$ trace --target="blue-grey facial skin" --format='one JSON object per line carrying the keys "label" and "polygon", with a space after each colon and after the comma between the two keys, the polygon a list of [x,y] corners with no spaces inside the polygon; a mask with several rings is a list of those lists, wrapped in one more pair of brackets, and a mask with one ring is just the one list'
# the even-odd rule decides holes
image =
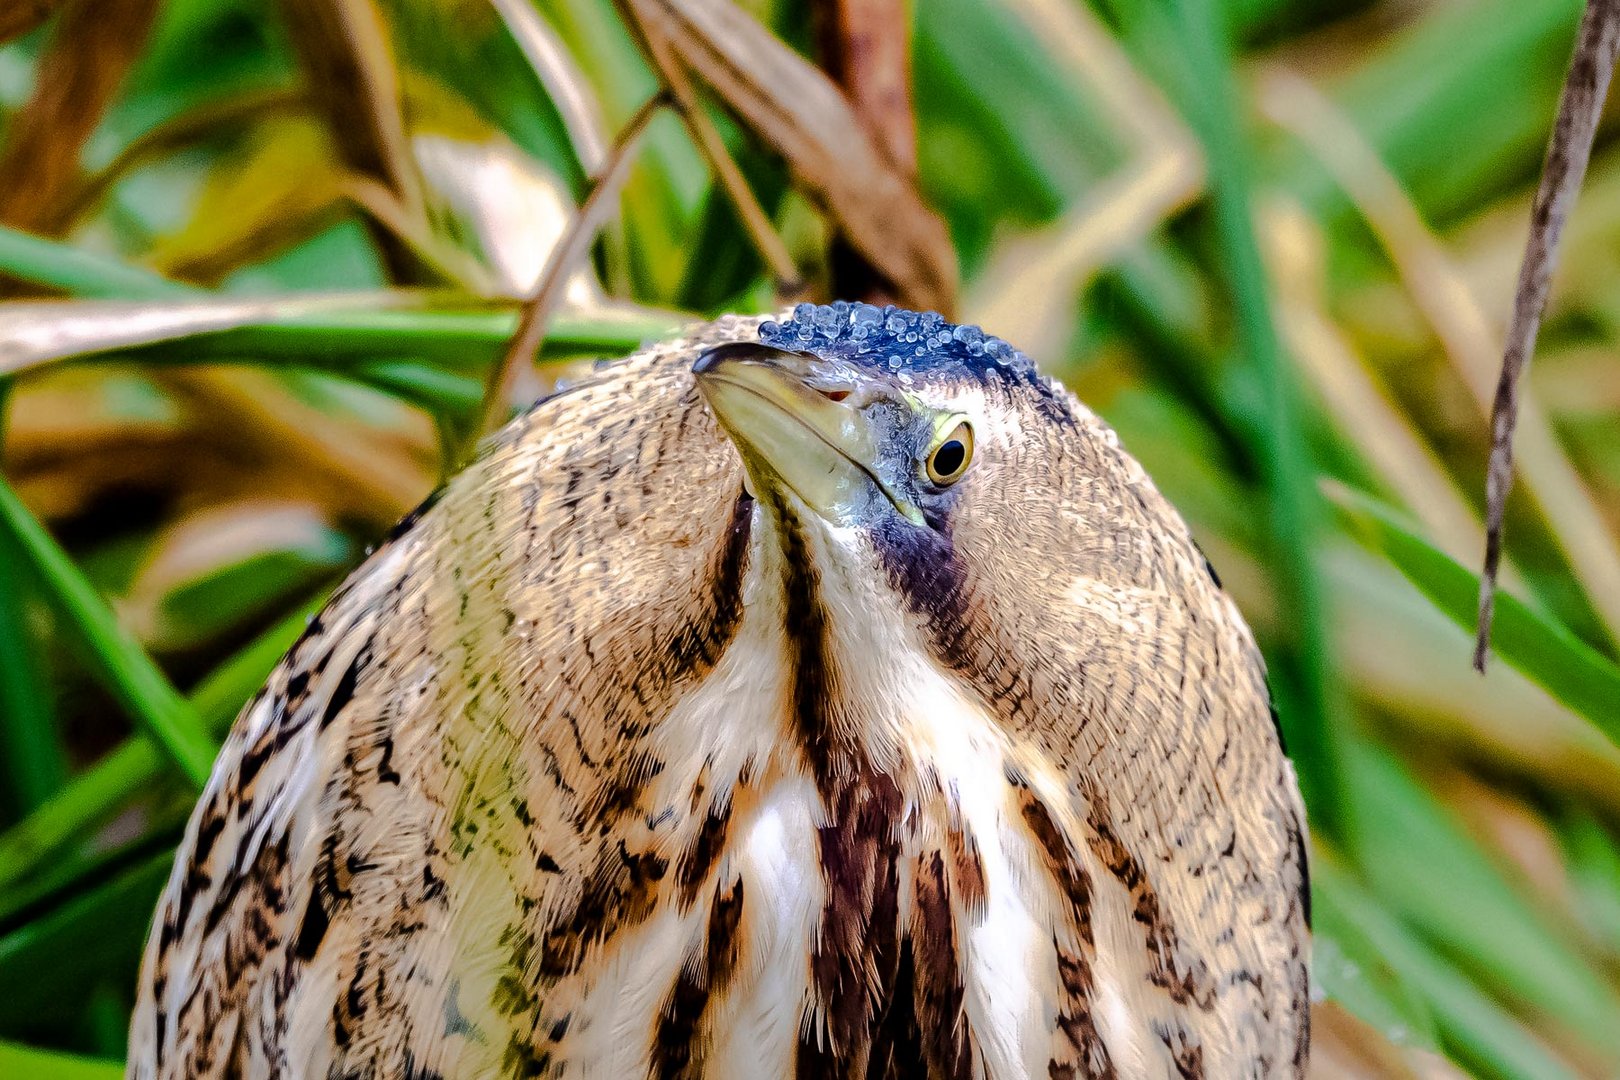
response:
{"label": "blue-grey facial skin", "polygon": [[[881,453],[874,465],[882,481],[897,498],[927,514],[943,493],[927,481],[923,467],[924,459],[931,447],[934,429],[931,417],[907,404],[885,396],[864,407],[861,412],[875,435]],[[880,506],[874,504],[873,508],[879,518],[894,516],[906,521],[888,498],[879,495]]]}

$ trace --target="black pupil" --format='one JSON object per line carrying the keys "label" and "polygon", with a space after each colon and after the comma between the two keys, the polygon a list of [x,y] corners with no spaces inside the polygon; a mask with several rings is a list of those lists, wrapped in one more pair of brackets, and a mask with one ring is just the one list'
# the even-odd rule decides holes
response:
{"label": "black pupil", "polygon": [[940,446],[935,455],[935,471],[942,476],[949,476],[955,474],[965,463],[966,449],[963,443],[956,439],[951,439]]}

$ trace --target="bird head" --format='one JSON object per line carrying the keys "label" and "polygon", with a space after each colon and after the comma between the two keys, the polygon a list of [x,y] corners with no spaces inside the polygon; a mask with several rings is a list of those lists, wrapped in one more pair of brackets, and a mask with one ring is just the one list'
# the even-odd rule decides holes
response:
{"label": "bird head", "polygon": [[[699,353],[692,369],[701,397],[735,447],[768,540],[815,561],[825,580],[877,573],[884,593],[953,638],[953,660],[976,641],[1006,657],[1038,657],[1048,671],[1066,662],[1110,669],[1114,651],[1140,647],[1145,632],[1173,639],[1230,628],[1247,637],[1184,525],[1105,424],[1013,347],[972,327],[951,325],[938,315],[844,303],[826,306],[800,305],[787,320],[760,323],[754,340],[725,340]],[[1111,711],[1150,708],[1127,697],[1098,703]],[[1076,691],[1087,681],[1064,675],[1059,688]]]}
{"label": "bird head", "polygon": [[[767,514],[846,549],[874,556],[897,573],[924,560],[936,570],[959,526],[1021,532],[1021,521],[1037,506],[1045,518],[1060,513],[1076,480],[1060,461],[1063,443],[1084,438],[1067,393],[1037,373],[1031,361],[1006,343],[932,314],[841,303],[828,306],[800,305],[788,321],[761,323],[756,341],[729,341],[701,352],[692,370],[702,397],[741,457],[748,493],[767,506]],[[925,583],[917,574],[899,573],[915,586]]]}

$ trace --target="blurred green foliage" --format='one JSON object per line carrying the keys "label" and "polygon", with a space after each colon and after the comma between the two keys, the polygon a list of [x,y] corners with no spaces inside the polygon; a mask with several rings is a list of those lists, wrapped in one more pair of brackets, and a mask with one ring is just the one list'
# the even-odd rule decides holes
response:
{"label": "blurred green foliage", "polygon": [[[1620,364],[1620,163],[1602,134],[1534,367],[1491,674],[1468,669],[1489,390],[1533,184],[1581,7],[1579,0],[1175,0],[931,0],[914,5],[912,58],[919,190],[948,226],[963,273],[962,314],[1026,346],[1113,424],[1187,519],[1257,631],[1315,827],[1319,1071],[1328,1076],[1600,1077],[1620,1068]],[[35,177],[46,192],[0,191],[0,392],[5,418],[0,551],[0,1075],[115,1075],[145,925],[213,746],[330,586],[437,480],[516,324],[518,307],[615,131],[659,84],[612,0],[536,0],[529,31],[483,0],[393,0],[373,7],[398,94],[374,100],[310,81],[311,53],[347,45],[298,37],[282,6],[258,0],[101,0],[122,37],[71,17],[92,0],[67,0],[53,18],[0,44],[0,177]],[[655,121],[593,256],[551,322],[539,372],[548,381],[696,316],[773,307],[776,286],[709,162],[672,113]],[[822,194],[709,86],[704,107],[817,296],[849,280]],[[806,4],[752,0],[744,8],[812,60],[821,40]],[[548,30],[562,60],[532,68],[523,34]],[[75,64],[79,95],[44,93]]]}

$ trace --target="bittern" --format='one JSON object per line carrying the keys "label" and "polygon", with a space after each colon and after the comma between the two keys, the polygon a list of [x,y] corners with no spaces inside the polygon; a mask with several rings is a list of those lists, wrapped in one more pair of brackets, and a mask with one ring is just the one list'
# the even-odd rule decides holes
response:
{"label": "bittern", "polygon": [[240,716],[187,830],[147,947],[132,1041],[131,1076],[678,1076],[1299,1077],[1308,1044],[1308,912],[1304,818],[1252,637],[1179,518],[1106,425],[1007,343],[929,314],[837,303],[798,307],[785,322],[730,317],[601,369],[518,419],[352,575]]}

